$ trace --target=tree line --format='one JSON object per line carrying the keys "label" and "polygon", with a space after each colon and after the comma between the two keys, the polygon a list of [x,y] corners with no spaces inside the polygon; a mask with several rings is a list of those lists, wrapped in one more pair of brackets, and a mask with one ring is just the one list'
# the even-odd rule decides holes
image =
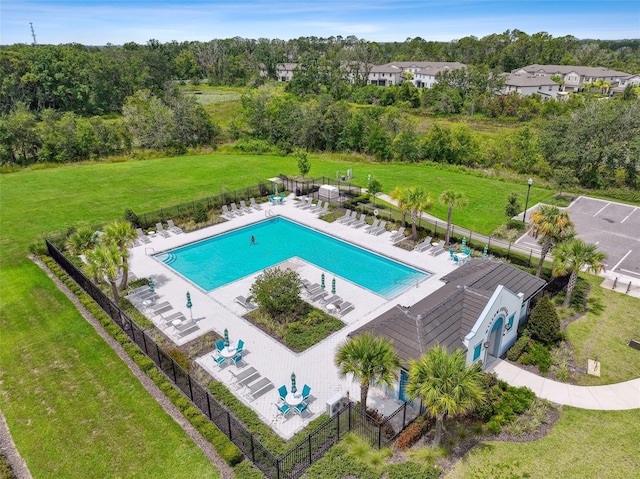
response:
{"label": "tree line", "polygon": [[[367,77],[359,73],[359,65],[383,64],[392,61],[455,61],[504,73],[529,64],[568,64],[606,67],[631,73],[640,72],[640,40],[603,41],[579,40],[572,36],[554,37],[544,32],[529,35],[518,30],[508,30],[500,34],[492,34],[479,39],[471,36],[448,42],[426,41],[420,38],[409,38],[404,42],[376,43],[353,37],[302,37],[290,40],[233,38],[212,40],[208,42],[160,42],[151,39],[144,45],[130,43],[120,46],[89,47],[78,44],[32,46],[21,44],[0,47],[0,112],[5,113],[22,102],[31,110],[55,109],[87,116],[119,112],[126,98],[141,89],[148,89],[159,96],[169,80],[206,80],[210,85],[256,86],[267,79],[276,79],[277,66],[285,62],[295,62],[301,64],[301,74],[297,80],[301,89],[309,93],[323,83],[331,83],[338,98],[345,83],[335,81],[344,78],[345,71],[355,75],[356,85],[363,86]],[[267,77],[259,76],[262,68]]]}

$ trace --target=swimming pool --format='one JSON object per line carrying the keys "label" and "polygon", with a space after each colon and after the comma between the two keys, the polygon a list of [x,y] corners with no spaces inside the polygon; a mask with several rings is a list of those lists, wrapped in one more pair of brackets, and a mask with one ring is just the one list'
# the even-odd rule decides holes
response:
{"label": "swimming pool", "polygon": [[[279,217],[267,220],[157,255],[156,258],[204,290],[209,291],[297,256],[332,274],[357,284],[373,292],[390,299],[411,286],[427,278],[429,274],[381,256],[283,218]],[[251,244],[251,237],[255,238],[255,244]]]}

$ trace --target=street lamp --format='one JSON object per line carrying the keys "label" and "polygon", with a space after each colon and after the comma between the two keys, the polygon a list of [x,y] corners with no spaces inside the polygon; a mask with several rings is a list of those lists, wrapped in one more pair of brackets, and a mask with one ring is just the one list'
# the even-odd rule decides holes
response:
{"label": "street lamp", "polygon": [[526,195],[525,207],[522,220],[524,224],[525,222],[526,224],[526,214],[528,206],[529,196],[531,187],[533,183],[533,179],[529,178],[527,182],[528,184],[527,197]]}

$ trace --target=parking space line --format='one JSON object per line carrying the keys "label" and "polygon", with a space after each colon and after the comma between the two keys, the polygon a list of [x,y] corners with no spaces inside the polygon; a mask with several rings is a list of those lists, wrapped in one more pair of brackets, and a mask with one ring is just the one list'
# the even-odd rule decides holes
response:
{"label": "parking space line", "polygon": [[633,250],[629,250],[618,262],[614,267],[609,270],[611,271],[615,271],[618,266],[626,259]]}
{"label": "parking space line", "polygon": [[608,206],[611,204],[609,203],[608,203],[597,212],[592,216],[595,217],[601,212]]}
{"label": "parking space line", "polygon": [[627,215],[622,221],[621,219],[621,223],[623,223],[639,208],[634,208],[629,215]]}
{"label": "parking space line", "polygon": [[640,276],[640,274],[639,274],[636,272],[624,269],[621,268],[620,271],[626,273],[626,274],[630,274],[636,276]]}

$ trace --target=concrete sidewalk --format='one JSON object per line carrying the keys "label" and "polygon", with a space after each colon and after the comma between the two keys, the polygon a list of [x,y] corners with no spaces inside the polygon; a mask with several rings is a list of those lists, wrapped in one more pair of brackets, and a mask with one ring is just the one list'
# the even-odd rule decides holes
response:
{"label": "concrete sidewalk", "polygon": [[640,378],[620,383],[602,386],[575,386],[551,380],[526,371],[506,361],[497,359],[485,371],[490,372],[495,372],[499,378],[513,386],[519,387],[524,386],[528,387],[539,397],[560,404],[584,409],[603,410],[627,410],[640,408]]}

